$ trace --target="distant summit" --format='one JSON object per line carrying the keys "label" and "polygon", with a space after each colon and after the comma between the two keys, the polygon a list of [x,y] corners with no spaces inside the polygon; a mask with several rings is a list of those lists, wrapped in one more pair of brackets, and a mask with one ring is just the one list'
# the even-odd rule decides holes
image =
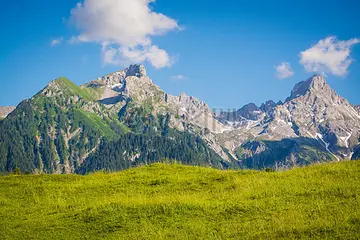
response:
{"label": "distant summit", "polygon": [[301,83],[296,84],[291,93],[291,96],[285,101],[289,101],[298,97],[303,96],[308,92],[312,91],[316,91],[329,92],[333,90],[330,87],[326,82],[325,78],[321,75],[314,75],[314,76],[305,81],[299,82]]}

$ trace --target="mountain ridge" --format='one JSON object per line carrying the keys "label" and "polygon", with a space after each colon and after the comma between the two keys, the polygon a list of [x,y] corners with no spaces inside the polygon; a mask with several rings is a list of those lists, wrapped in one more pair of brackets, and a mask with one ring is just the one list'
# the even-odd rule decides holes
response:
{"label": "mountain ridge", "polygon": [[[337,161],[349,159],[358,156],[360,120],[359,111],[345,99],[339,96],[327,83],[323,76],[317,75],[295,85],[290,96],[284,103],[280,102],[267,101],[259,107],[252,103],[246,105],[234,112],[214,113],[206,103],[185,93],[175,96],[166,93],[149,78],[143,65],[132,65],[128,68],[111,73],[79,86],[64,78],[59,78],[51,82],[37,94],[21,103],[12,114],[1,122],[0,171],[10,171],[17,166],[25,166],[24,170],[33,172],[66,173],[79,172],[83,173],[102,169],[119,170],[138,165],[159,161],[163,158],[172,158],[195,165],[213,166],[219,168],[288,168],[320,161]],[[10,139],[11,131],[17,133],[18,144],[14,144]],[[27,158],[25,148],[32,153]],[[119,149],[113,153],[112,148]],[[19,162],[18,157],[25,158]],[[183,154],[180,149],[186,149]]]}

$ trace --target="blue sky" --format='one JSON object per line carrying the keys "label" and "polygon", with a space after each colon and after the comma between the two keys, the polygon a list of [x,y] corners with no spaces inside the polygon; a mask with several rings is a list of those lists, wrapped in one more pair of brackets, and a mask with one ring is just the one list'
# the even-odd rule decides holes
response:
{"label": "blue sky", "polygon": [[[226,0],[220,1],[190,0],[174,1],[158,0],[148,6],[148,0],[132,0],[138,4],[133,6],[126,0],[106,0],[105,6],[88,0],[89,4],[80,6],[72,12],[79,0],[69,0],[55,1],[41,0],[31,1],[19,0],[15,2],[4,1],[1,3],[0,74],[2,78],[0,92],[0,105],[15,105],[39,91],[51,80],[64,75],[79,85],[102,75],[121,69],[130,62],[137,63],[143,61],[152,80],[166,91],[176,95],[182,92],[195,96],[205,101],[213,108],[238,108],[249,102],[259,104],[270,99],[276,101],[286,99],[295,84],[312,76],[314,72],[325,73],[329,84],[341,95],[354,104],[360,104],[360,46],[358,42],[360,37],[360,1],[295,1],[254,1]],[[110,9],[110,16],[91,14],[93,8]],[[138,14],[149,8],[154,14],[144,17]],[[282,80],[276,73],[275,67],[282,65],[281,71]],[[325,46],[330,48],[329,52],[325,54],[317,51]],[[117,55],[106,59],[103,54],[113,52]],[[173,79],[180,74],[184,79]]]}

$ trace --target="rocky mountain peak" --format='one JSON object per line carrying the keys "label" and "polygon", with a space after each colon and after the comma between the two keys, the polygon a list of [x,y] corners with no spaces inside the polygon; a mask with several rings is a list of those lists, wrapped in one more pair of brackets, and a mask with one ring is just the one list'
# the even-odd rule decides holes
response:
{"label": "rocky mountain peak", "polygon": [[222,122],[226,123],[227,122],[239,126],[250,121],[256,121],[260,119],[263,114],[263,111],[254,103],[248,103],[241,108],[235,111],[221,111],[218,115],[218,119]]}
{"label": "rocky mountain peak", "polygon": [[133,77],[150,80],[149,79],[146,74],[146,69],[144,65],[138,64],[134,64],[136,65],[130,65],[128,68],[112,73],[106,75],[98,78],[85,85],[85,86],[89,87],[93,87],[106,86],[110,88],[114,88],[119,90],[124,84],[126,79],[130,77],[130,78]]}
{"label": "rocky mountain peak", "polygon": [[324,76],[320,75],[314,75],[311,79],[310,77],[311,82],[310,87],[316,90],[323,90],[325,88],[329,88],[331,87],[327,84],[325,79]]}
{"label": "rocky mountain peak", "polygon": [[314,75],[314,76],[310,78],[305,81],[300,82],[294,86],[290,97],[286,99],[286,102],[305,95],[310,92],[314,92],[315,91],[318,93],[326,93],[326,94],[330,93],[330,94],[335,92],[331,89],[331,88],[326,82],[325,78],[321,75]]}
{"label": "rocky mountain peak", "polygon": [[255,111],[259,110],[259,109],[255,103],[249,103],[245,105],[239,110],[250,111]]}
{"label": "rocky mountain peak", "polygon": [[140,65],[138,64],[134,64],[136,65],[129,65],[131,66],[127,69],[126,70],[126,75],[129,76],[135,76],[140,78],[144,76],[146,76],[147,72],[146,74],[146,69],[144,65],[140,64]]}
{"label": "rocky mountain peak", "polygon": [[183,98],[188,98],[189,96],[184,92],[183,92],[179,94],[179,100],[181,100]]}
{"label": "rocky mountain peak", "polygon": [[[274,107],[278,105],[278,104],[271,100],[267,101],[260,106],[260,110],[266,113],[270,112]],[[279,105],[281,104],[283,103],[279,103]]]}
{"label": "rocky mountain peak", "polygon": [[256,104],[252,103],[250,103],[243,106],[243,107],[238,110],[237,109],[237,114],[240,116],[244,117],[246,119],[253,120],[257,120],[259,116],[262,112],[261,111]]}
{"label": "rocky mountain peak", "polygon": [[202,109],[206,108],[209,112],[211,111],[210,109],[206,103],[192,96],[189,96],[185,93],[181,93],[180,95],[176,97],[178,102],[183,106],[181,107],[189,108],[193,108]]}

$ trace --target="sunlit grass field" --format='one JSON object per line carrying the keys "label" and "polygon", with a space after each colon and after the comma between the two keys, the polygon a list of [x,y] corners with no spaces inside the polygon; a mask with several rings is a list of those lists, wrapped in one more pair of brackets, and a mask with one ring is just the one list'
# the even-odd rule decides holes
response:
{"label": "sunlit grass field", "polygon": [[190,239],[306,239],[310,238],[321,239],[360,239],[360,161],[346,162],[300,168],[284,172],[272,173],[252,171],[223,171],[207,168],[159,164],[133,169],[118,173],[98,173],[86,176],[68,175],[6,176],[0,178],[0,239]]}

